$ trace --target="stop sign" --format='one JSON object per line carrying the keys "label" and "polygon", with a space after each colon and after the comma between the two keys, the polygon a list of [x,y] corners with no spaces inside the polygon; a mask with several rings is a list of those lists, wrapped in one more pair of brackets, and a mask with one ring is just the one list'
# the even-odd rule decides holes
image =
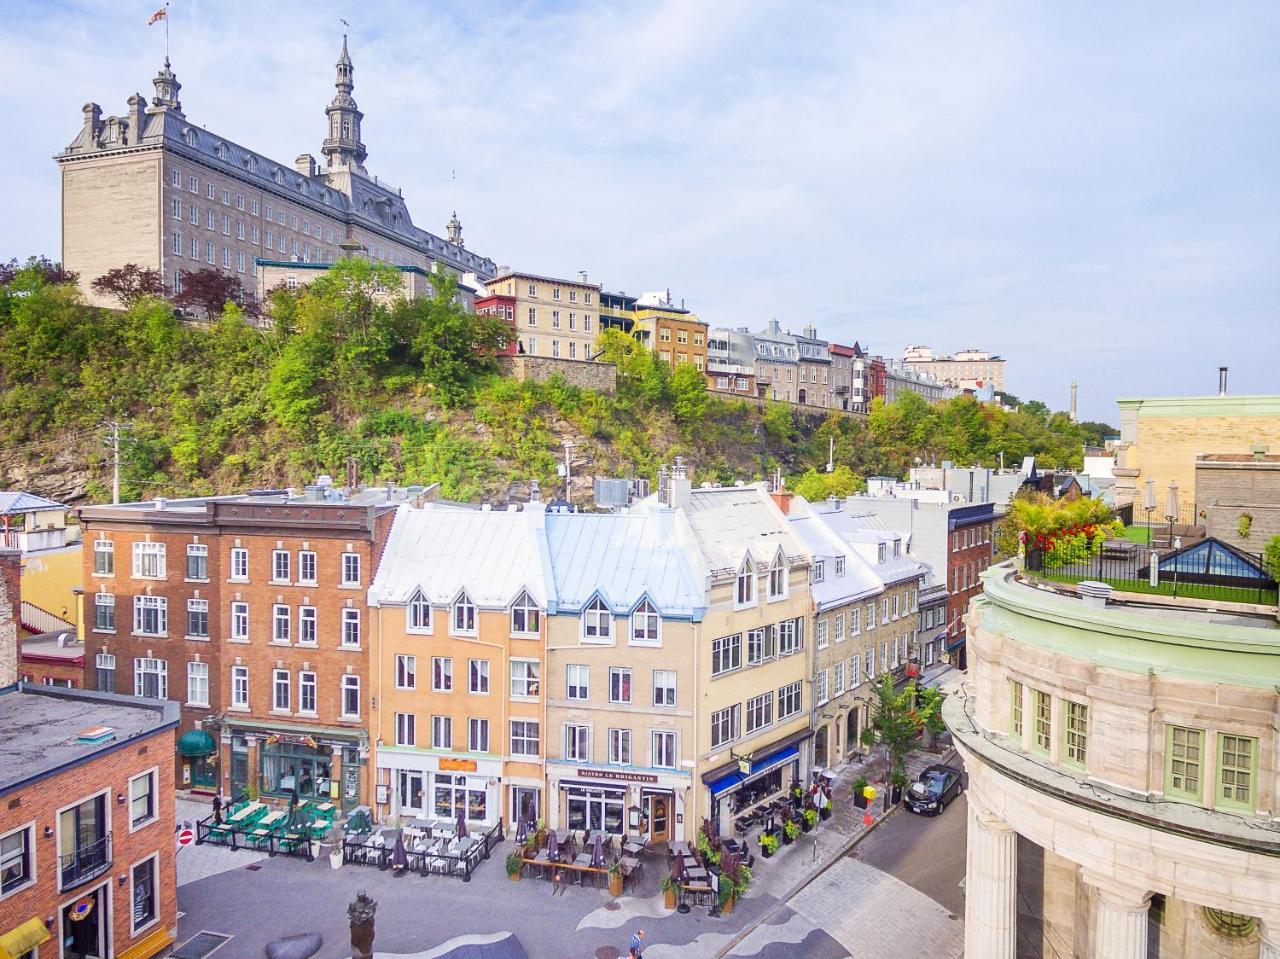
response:
{"label": "stop sign", "polygon": [[177,842],[179,846],[184,846],[189,845],[195,840],[195,833],[189,828],[182,828],[177,835]]}

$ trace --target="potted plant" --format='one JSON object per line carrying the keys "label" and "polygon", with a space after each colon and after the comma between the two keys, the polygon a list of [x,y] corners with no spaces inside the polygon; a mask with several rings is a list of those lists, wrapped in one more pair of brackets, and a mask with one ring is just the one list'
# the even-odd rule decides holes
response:
{"label": "potted plant", "polygon": [[668,874],[660,879],[660,887],[664,895],[664,906],[668,909],[675,909],[676,905],[676,885]]}
{"label": "potted plant", "polygon": [[813,808],[809,808],[804,811],[803,818],[803,827],[805,832],[811,831],[817,824],[819,817],[817,810]]}
{"label": "potted plant", "polygon": [[907,784],[907,777],[904,771],[894,771],[890,777],[891,789],[891,803],[895,805],[901,802],[903,794]]}
{"label": "potted plant", "polygon": [[801,828],[795,820],[788,820],[783,827],[783,840],[785,844],[792,844],[801,832]]}
{"label": "potted plant", "polygon": [[777,851],[779,844],[777,833],[762,833],[760,837],[760,844],[763,857],[767,859],[773,856]]}
{"label": "potted plant", "polygon": [[829,795],[824,803],[819,810],[820,818],[825,821],[831,818],[833,814],[832,804]]}
{"label": "potted plant", "polygon": [[505,865],[508,878],[513,881],[519,881],[521,877],[523,862],[522,858],[519,853],[512,851],[506,858]]}
{"label": "potted plant", "polygon": [[865,790],[869,783],[865,776],[859,776],[854,781],[852,785],[853,798],[856,807],[863,809],[867,808],[868,801],[865,795]]}
{"label": "potted plant", "polygon": [[608,888],[610,895],[616,898],[623,894],[623,878],[620,862],[615,861],[608,868]]}
{"label": "potted plant", "polygon": [[718,891],[720,911],[725,915],[731,915],[736,894],[736,885],[733,879],[727,876],[722,874],[719,881],[719,891]]}

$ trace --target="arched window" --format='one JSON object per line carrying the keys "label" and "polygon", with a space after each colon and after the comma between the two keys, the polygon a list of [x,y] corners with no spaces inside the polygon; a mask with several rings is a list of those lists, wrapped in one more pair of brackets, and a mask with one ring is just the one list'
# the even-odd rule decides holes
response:
{"label": "arched window", "polygon": [[351,128],[349,121],[343,121],[342,128],[342,134],[343,138],[350,138]]}
{"label": "arched window", "polygon": [[188,146],[195,147],[197,144],[197,135],[195,130],[189,128],[184,131],[184,139]]}
{"label": "arched window", "polygon": [[431,632],[431,607],[429,601],[420,591],[415,593],[409,602],[407,613],[407,629],[412,632]]}
{"label": "arched window", "polygon": [[771,564],[769,572],[769,600],[785,598],[787,594],[787,587],[788,571],[783,554],[780,550]]}
{"label": "arched window", "polygon": [[253,156],[249,156],[246,160],[246,165],[249,172],[256,174],[258,170],[258,165],[257,158]]}
{"label": "arched window", "polygon": [[521,593],[511,608],[510,612],[511,632],[518,635],[538,635],[540,628],[540,609],[526,591]]}
{"label": "arched window", "polygon": [[739,606],[745,606],[754,605],[756,601],[756,579],[752,562],[748,556],[739,568],[736,581],[735,603]]}
{"label": "arched window", "polygon": [[660,617],[657,611],[648,600],[644,600],[634,611],[631,618],[631,642],[635,645],[660,645]]}
{"label": "arched window", "polygon": [[452,607],[452,631],[456,633],[474,633],[476,629],[476,607],[464,591],[455,600]]}
{"label": "arched window", "polygon": [[599,641],[606,641],[610,638],[611,622],[611,612],[600,598],[596,597],[589,604],[583,614],[583,638]]}

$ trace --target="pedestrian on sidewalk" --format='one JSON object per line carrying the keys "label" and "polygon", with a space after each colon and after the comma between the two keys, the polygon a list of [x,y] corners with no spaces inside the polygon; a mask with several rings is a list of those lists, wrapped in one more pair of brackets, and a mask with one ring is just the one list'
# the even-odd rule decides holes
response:
{"label": "pedestrian on sidewalk", "polygon": [[642,953],[645,936],[645,929],[638,929],[631,938],[629,948],[629,956],[633,959],[642,959]]}
{"label": "pedestrian on sidewalk", "polygon": [[222,825],[222,812],[224,804],[221,787],[219,787],[214,795],[212,804],[213,808],[213,816],[215,825]]}

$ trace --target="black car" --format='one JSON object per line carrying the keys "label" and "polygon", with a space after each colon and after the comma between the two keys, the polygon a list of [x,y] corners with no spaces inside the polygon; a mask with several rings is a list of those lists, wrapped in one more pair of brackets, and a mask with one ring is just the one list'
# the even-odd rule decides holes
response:
{"label": "black car", "polygon": [[917,781],[908,788],[904,801],[910,811],[924,815],[938,815],[950,801],[960,794],[962,788],[961,771],[955,767],[941,764],[928,766],[921,774]]}

